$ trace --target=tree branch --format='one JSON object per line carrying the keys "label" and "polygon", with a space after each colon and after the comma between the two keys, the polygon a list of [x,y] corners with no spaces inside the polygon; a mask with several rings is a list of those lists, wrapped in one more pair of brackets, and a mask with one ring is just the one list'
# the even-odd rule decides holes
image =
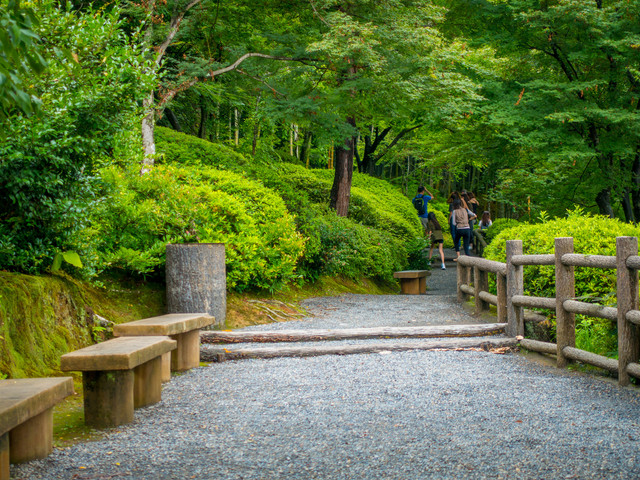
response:
{"label": "tree branch", "polygon": [[181,84],[175,88],[166,91],[166,93],[162,94],[157,106],[158,110],[162,109],[165,105],[175,97],[175,95],[190,88],[200,81],[213,78],[217,76],[237,69],[240,64],[249,58],[256,57],[282,61],[302,61],[306,59],[301,59],[269,55],[255,52],[245,54],[240,57],[232,64],[217,70],[211,71],[202,77],[195,77]]}
{"label": "tree branch", "polygon": [[156,66],[159,66],[164,55],[167,49],[173,40],[178,31],[183,18],[190,9],[201,2],[201,0],[192,0],[183,10],[179,12],[171,19],[168,33],[161,45],[157,49],[155,62]]}
{"label": "tree branch", "polygon": [[422,124],[416,126],[402,130],[385,149],[382,153],[374,158],[374,162],[379,161],[396,143],[403,137],[410,132],[423,126]]}

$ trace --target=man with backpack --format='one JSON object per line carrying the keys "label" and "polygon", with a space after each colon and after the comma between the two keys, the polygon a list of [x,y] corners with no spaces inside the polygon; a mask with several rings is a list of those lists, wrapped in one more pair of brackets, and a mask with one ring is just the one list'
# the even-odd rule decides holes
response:
{"label": "man with backpack", "polygon": [[417,190],[417,195],[413,198],[412,202],[422,223],[425,232],[428,231],[428,226],[427,228],[428,220],[428,202],[435,198],[434,197],[433,194],[427,190],[424,186],[419,186]]}

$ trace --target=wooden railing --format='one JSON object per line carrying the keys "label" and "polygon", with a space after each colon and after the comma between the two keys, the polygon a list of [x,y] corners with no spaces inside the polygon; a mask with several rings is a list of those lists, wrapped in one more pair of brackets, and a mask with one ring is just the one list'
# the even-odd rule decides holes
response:
{"label": "wooden railing", "polygon": [[[557,355],[557,367],[564,368],[570,359],[593,365],[618,374],[619,384],[628,385],[630,376],[640,378],[640,337],[638,331],[640,323],[638,271],[640,267],[637,237],[617,237],[616,242],[616,256],[588,255],[574,254],[573,238],[555,238],[555,254],[539,255],[523,255],[522,240],[506,241],[506,264],[475,257],[463,256],[458,259],[458,300],[465,301],[473,295],[477,314],[488,309],[490,304],[497,305],[498,322],[507,322],[507,335],[524,337],[525,307],[555,310],[556,317],[556,343],[543,342],[523,338],[520,343],[524,348],[534,351]],[[575,313],[617,321],[618,329],[618,360],[613,359],[575,348]],[[617,270],[616,292],[617,296],[617,307],[609,307],[575,300],[575,267],[584,267]],[[555,266],[556,298],[524,296],[523,269],[526,265]],[[497,296],[488,292],[488,273],[496,274]]]}

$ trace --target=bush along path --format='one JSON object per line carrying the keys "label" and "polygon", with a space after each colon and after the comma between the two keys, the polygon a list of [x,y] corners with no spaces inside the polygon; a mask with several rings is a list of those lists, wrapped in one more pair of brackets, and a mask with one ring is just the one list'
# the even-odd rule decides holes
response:
{"label": "bush along path", "polygon": [[[499,355],[479,349],[393,351],[392,344],[408,339],[369,339],[340,339],[341,344],[387,343],[388,347],[371,354],[252,359],[214,363],[174,377],[164,386],[161,403],[138,410],[134,423],[107,432],[105,439],[56,451],[46,459],[18,466],[12,471],[16,479],[87,479],[104,478],[143,479],[363,479],[368,480],[421,478],[510,479],[551,478],[600,479],[637,477],[640,461],[638,457],[640,398],[636,390],[620,388],[595,377],[562,371],[534,363],[514,354]],[[319,330],[392,329],[444,329],[464,323],[476,327],[488,321],[470,316],[454,295],[427,294],[418,296],[362,295],[310,299],[305,303],[310,315],[299,321],[244,328],[241,332],[262,335],[268,330],[285,337],[294,329],[313,336]],[[433,272],[431,282],[445,281],[444,275],[455,275],[455,268]],[[433,342],[438,339],[426,338],[412,341]],[[220,346],[203,345],[203,351]],[[221,348],[236,349],[237,343]]]}

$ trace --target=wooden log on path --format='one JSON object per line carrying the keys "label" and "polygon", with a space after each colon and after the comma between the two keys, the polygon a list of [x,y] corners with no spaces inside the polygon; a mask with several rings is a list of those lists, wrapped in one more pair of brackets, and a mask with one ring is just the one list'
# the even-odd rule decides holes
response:
{"label": "wooden log on path", "polygon": [[426,350],[473,350],[478,349],[487,350],[516,347],[517,343],[516,338],[495,338],[483,339],[474,338],[466,339],[428,340],[402,343],[378,343],[313,346],[297,346],[275,347],[249,348],[234,349],[218,347],[206,347],[201,350],[201,361],[220,362],[230,360],[288,357],[301,357],[327,355],[339,355],[388,352],[395,351]]}
{"label": "wooden log on path", "polygon": [[606,357],[582,350],[567,346],[562,349],[564,357],[573,360],[578,361],[585,364],[589,364],[613,372],[618,372],[618,360],[614,359],[610,359]]}
{"label": "wooden log on path", "polygon": [[535,340],[527,339],[520,340],[520,345],[524,348],[531,351],[542,353],[551,354],[555,355],[557,352],[557,345],[554,343],[544,342]]}
{"label": "wooden log on path", "polygon": [[307,342],[312,341],[327,341],[357,339],[388,338],[429,338],[482,336],[503,334],[507,323],[497,323],[495,324],[460,325],[427,326],[417,327],[386,327],[341,329],[337,330],[329,329],[299,330],[265,331],[260,332],[254,331],[211,331],[201,332],[201,342],[210,344],[223,343]]}

